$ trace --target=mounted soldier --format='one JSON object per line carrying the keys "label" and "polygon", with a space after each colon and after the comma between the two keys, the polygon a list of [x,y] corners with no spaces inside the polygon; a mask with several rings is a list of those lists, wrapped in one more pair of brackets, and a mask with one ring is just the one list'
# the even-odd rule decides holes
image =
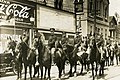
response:
{"label": "mounted soldier", "polygon": [[29,35],[28,31],[29,33],[28,29],[24,29],[23,32],[22,38],[23,42],[25,42],[28,46],[29,42]]}
{"label": "mounted soldier", "polygon": [[[52,61],[53,61],[54,51],[55,53],[55,43],[57,39],[57,38],[54,33],[55,29],[54,28],[50,28],[50,32],[51,32],[50,36],[48,40],[48,46],[50,51],[52,55]],[[53,63],[53,62],[52,62],[52,63]]]}
{"label": "mounted soldier", "polygon": [[62,32],[61,44],[63,49],[63,51],[68,42],[68,38],[66,37],[66,33],[64,32]]}
{"label": "mounted soldier", "polygon": [[79,32],[76,32],[76,36],[74,40],[74,45],[75,47],[79,47],[81,45],[82,41],[81,35],[79,35]]}
{"label": "mounted soldier", "polygon": [[48,46],[52,54],[53,52],[54,54],[55,48],[55,42],[57,39],[57,38],[54,33],[55,29],[54,28],[50,28],[50,32],[51,32],[48,42]]}

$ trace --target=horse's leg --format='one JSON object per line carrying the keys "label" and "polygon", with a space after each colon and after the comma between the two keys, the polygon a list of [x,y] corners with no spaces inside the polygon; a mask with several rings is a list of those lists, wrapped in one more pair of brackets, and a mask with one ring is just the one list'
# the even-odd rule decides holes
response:
{"label": "horse's leg", "polygon": [[21,78],[22,72],[22,63],[21,61],[18,65],[18,72],[19,78]]}
{"label": "horse's leg", "polygon": [[110,66],[110,57],[108,57],[108,66]]}
{"label": "horse's leg", "polygon": [[43,77],[43,66],[41,64],[40,68],[41,72],[41,80]]}
{"label": "horse's leg", "polygon": [[104,73],[105,61],[103,61],[102,66],[102,73],[104,76]]}
{"label": "horse's leg", "polygon": [[27,65],[25,63],[25,79],[23,80],[26,80],[27,70]]}
{"label": "horse's leg", "polygon": [[87,69],[86,66],[86,61],[84,61],[84,63],[85,71]]}
{"label": "horse's leg", "polygon": [[82,65],[80,74],[82,74],[83,70],[83,63],[80,64]]}
{"label": "horse's leg", "polygon": [[59,74],[59,78],[61,78],[61,76],[60,65],[58,66]]}
{"label": "horse's leg", "polygon": [[63,74],[65,74],[65,59],[62,66],[63,66]]}
{"label": "horse's leg", "polygon": [[120,51],[119,53],[119,63],[120,61]]}
{"label": "horse's leg", "polygon": [[102,63],[100,63],[99,75],[100,77],[101,75],[102,67]]}
{"label": "horse's leg", "polygon": [[75,68],[74,73],[76,73],[77,67],[77,61],[75,61],[74,70]]}
{"label": "horse's leg", "polygon": [[111,63],[112,67],[114,64],[113,59],[114,61],[114,57],[112,55],[112,65]]}
{"label": "horse's leg", "polygon": [[51,67],[49,67],[48,70],[48,79],[51,80],[50,73]]}
{"label": "horse's leg", "polygon": [[36,72],[35,68],[36,70],[35,65],[36,64],[33,64],[34,72],[33,77],[35,77]]}
{"label": "horse's leg", "polygon": [[30,79],[32,80],[32,65],[29,65],[29,69]]}
{"label": "horse's leg", "polygon": [[93,80],[95,79],[94,72],[94,63],[91,63],[92,71]]}
{"label": "horse's leg", "polygon": [[95,68],[96,75],[97,77],[98,66],[98,62],[96,60],[95,64],[96,62],[96,70]]}
{"label": "horse's leg", "polygon": [[33,76],[34,78],[37,72],[35,65],[36,64],[33,65],[34,69],[34,74]]}
{"label": "horse's leg", "polygon": [[21,78],[20,77],[19,72],[20,74],[19,64],[18,62],[17,69],[17,79]]}
{"label": "horse's leg", "polygon": [[45,71],[44,78],[45,80],[46,78],[47,67],[45,67]]}
{"label": "horse's leg", "polygon": [[71,78],[72,76],[72,68],[73,66],[70,62],[70,71],[69,72]]}
{"label": "horse's leg", "polygon": [[20,69],[20,78],[22,78],[22,74],[23,64],[21,60]]}
{"label": "horse's leg", "polygon": [[61,63],[60,62],[57,66],[59,71],[59,79],[61,79],[62,67]]}
{"label": "horse's leg", "polygon": [[89,71],[89,62],[90,61],[86,60],[86,64],[87,72]]}
{"label": "horse's leg", "polygon": [[35,70],[36,74],[38,73],[37,77],[39,77],[39,65],[38,65],[34,68],[36,68],[36,72]]}
{"label": "horse's leg", "polygon": [[118,66],[118,55],[116,53],[115,57],[116,55],[116,63]]}
{"label": "horse's leg", "polygon": [[108,57],[106,57],[105,60],[105,65],[108,66]]}

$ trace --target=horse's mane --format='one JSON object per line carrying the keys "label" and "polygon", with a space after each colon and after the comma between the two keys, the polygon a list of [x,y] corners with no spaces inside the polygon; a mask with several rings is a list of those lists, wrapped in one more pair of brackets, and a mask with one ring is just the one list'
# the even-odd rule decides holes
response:
{"label": "horse's mane", "polygon": [[45,43],[45,37],[43,33],[39,32],[39,33],[41,36],[41,40],[44,45]]}

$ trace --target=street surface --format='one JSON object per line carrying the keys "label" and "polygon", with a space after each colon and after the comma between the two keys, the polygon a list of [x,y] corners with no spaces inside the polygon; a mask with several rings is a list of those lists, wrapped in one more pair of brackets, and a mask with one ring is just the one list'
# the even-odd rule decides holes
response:
{"label": "street surface", "polygon": [[[116,66],[118,65],[114,65],[114,66],[105,67],[105,75],[100,77],[100,76],[95,77],[95,80],[120,80],[120,65]],[[68,75],[66,74],[67,75],[63,76],[62,75],[62,80],[92,80],[92,78],[91,73],[92,75],[91,71],[87,72],[86,73],[85,69],[83,75],[79,75],[78,72],[80,72],[80,67],[78,64],[77,69],[78,67],[77,72],[77,77],[73,76],[74,77],[68,77]],[[14,75],[13,72],[11,72],[7,73],[5,76],[1,76],[0,80],[16,80],[17,76],[18,75]],[[58,80],[58,70],[56,66],[52,66],[51,73],[51,80]],[[67,73],[68,73],[69,69],[69,65],[66,65],[65,70],[66,68],[66,73]],[[29,75],[29,73],[27,73],[27,80],[30,80]],[[40,78],[33,78],[33,80],[40,80]],[[20,80],[24,80],[24,74],[22,74],[22,79]]]}

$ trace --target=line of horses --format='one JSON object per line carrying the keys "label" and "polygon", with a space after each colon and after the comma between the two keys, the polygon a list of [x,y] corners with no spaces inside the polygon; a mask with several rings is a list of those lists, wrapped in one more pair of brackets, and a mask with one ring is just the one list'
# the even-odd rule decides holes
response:
{"label": "line of horses", "polygon": [[[17,76],[19,77],[16,79],[21,79],[21,75],[22,69],[23,68],[22,64],[24,64],[25,76],[24,80],[26,80],[27,68],[28,66],[29,68],[30,79],[32,80],[32,78],[36,76],[37,72],[38,74],[37,76],[39,77],[40,72],[41,74],[41,80],[43,77],[43,67],[45,67],[44,79],[45,78],[46,80],[46,73],[48,69],[48,77],[47,79],[51,80],[51,76],[50,75],[52,60],[54,60],[54,62],[58,68],[59,74],[59,79],[61,79],[62,73],[62,72],[65,73],[65,66],[66,60],[68,60],[70,65],[70,67],[69,76],[73,76],[74,73],[76,73],[77,67],[77,62],[79,61],[81,64],[81,69],[80,74],[84,73],[83,72],[83,67],[85,67],[85,69],[87,65],[87,72],[89,69],[90,71],[90,65],[91,65],[93,80],[95,80],[95,76],[97,75],[98,70],[99,70],[99,76],[104,75],[104,70],[105,62],[108,63],[109,63],[109,57],[111,61],[112,64],[112,60],[111,56],[113,55],[114,51],[114,47],[110,46],[107,46],[103,44],[95,44],[97,43],[95,39],[92,39],[90,44],[88,44],[88,48],[86,49],[84,49],[82,45],[77,45],[76,47],[73,45],[67,44],[62,48],[57,48],[53,55],[55,55],[52,57],[51,51],[50,51],[48,46],[44,44],[41,38],[35,39],[33,45],[35,47],[31,48],[30,48],[26,42],[22,41],[17,45],[14,44],[14,41],[11,42],[11,44],[9,44],[9,49],[14,49],[11,47],[15,47],[17,49],[12,51],[17,55],[15,56],[18,73]],[[32,77],[32,66],[34,70],[34,74]],[[73,66],[75,71],[73,72],[72,70]],[[100,66],[99,69],[98,69],[98,66]],[[38,71],[40,70],[41,72]],[[108,52],[108,56],[107,54]]]}

